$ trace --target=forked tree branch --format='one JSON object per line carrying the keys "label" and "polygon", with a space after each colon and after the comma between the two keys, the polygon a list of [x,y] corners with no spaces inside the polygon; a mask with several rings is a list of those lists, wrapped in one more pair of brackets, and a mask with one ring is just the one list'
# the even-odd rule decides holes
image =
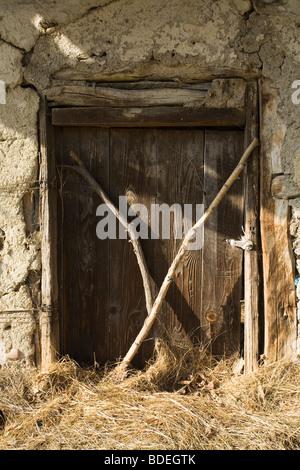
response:
{"label": "forked tree branch", "polygon": [[178,252],[169,268],[169,269],[156,298],[150,313],[147,317],[142,328],[136,338],[123,360],[117,367],[118,372],[124,372],[137,352],[140,346],[148,334],[161,308],[166,295],[175,275],[178,266],[188,247],[189,243],[193,241],[197,230],[201,227],[214,212],[225,195],[236,180],[246,165],[247,160],[251,153],[259,144],[258,138],[255,138],[245,151],[238,164],[217,195],[205,213],[192,227],[188,232],[184,238]]}

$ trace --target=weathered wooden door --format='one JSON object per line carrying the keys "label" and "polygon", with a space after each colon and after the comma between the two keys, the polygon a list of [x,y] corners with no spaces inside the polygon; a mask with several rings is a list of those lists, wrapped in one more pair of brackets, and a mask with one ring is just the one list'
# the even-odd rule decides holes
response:
{"label": "weathered wooden door", "polygon": [[[140,274],[132,246],[126,239],[99,239],[96,234],[97,222],[96,209],[102,202],[79,175],[64,166],[73,164],[69,155],[71,150],[78,154],[92,174],[118,207],[119,196],[126,196],[129,203],[142,203],[150,210],[151,204],[190,204],[194,207],[198,204],[209,205],[237,163],[244,149],[244,132],[240,130],[193,128],[128,128],[72,127],[56,126],[55,131],[55,155],[60,179],[58,205],[58,258],[61,354],[68,354],[80,363],[90,364],[94,362],[113,361],[124,356],[140,329],[146,316],[144,293]],[[240,303],[243,298],[243,251],[230,245],[224,240],[240,238],[244,221],[244,184],[242,176],[235,184],[205,226],[203,249],[188,252],[164,303],[159,323],[171,333],[176,330],[209,344],[214,354],[232,353],[240,348]],[[142,239],[141,242],[154,286],[160,287],[169,266],[182,240],[173,238],[171,225],[171,239]],[[138,352],[134,365],[140,366],[153,354],[153,331]]]}

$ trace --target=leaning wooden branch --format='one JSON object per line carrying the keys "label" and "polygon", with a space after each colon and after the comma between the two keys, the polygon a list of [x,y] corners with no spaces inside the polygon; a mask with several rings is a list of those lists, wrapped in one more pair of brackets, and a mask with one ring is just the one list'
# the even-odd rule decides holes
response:
{"label": "leaning wooden branch", "polygon": [[144,289],[146,302],[146,306],[148,314],[150,313],[152,306],[152,296],[150,280],[150,276],[139,239],[137,239],[130,225],[114,205],[100,186],[91,175],[79,157],[71,150],[70,154],[73,159],[78,163],[79,167],[70,167],[80,173],[90,185],[93,190],[101,197],[104,202],[127,230],[132,243],[134,252],[136,256],[142,278]]}
{"label": "leaning wooden branch", "polygon": [[160,310],[166,295],[175,275],[178,266],[183,256],[188,248],[189,243],[194,240],[196,232],[207,220],[213,213],[223,198],[244,168],[248,158],[252,152],[259,144],[258,140],[256,137],[245,151],[237,166],[225,183],[205,213],[188,232],[183,240],[179,250],[169,269],[157,296],[150,313],[147,317],[141,330],[123,360],[117,367],[118,373],[124,372],[137,352],[141,344],[147,336]]}

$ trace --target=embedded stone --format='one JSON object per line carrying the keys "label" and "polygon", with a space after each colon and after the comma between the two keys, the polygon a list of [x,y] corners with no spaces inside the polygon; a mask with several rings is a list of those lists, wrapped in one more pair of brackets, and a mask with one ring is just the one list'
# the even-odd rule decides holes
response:
{"label": "embedded stone", "polygon": [[16,348],[12,348],[10,352],[6,354],[6,359],[11,360],[18,360],[19,356],[19,350]]}

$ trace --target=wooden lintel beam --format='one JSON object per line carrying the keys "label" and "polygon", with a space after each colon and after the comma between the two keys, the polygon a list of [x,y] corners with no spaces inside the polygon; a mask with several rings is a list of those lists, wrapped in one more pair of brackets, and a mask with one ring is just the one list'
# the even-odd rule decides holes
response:
{"label": "wooden lintel beam", "polygon": [[203,127],[209,126],[220,127],[244,127],[245,123],[245,110],[237,108],[200,108],[178,107],[125,108],[92,107],[77,107],[73,108],[53,108],[52,113],[52,124],[55,126],[74,126],[105,127],[179,127],[183,126],[196,127],[198,126]]}

